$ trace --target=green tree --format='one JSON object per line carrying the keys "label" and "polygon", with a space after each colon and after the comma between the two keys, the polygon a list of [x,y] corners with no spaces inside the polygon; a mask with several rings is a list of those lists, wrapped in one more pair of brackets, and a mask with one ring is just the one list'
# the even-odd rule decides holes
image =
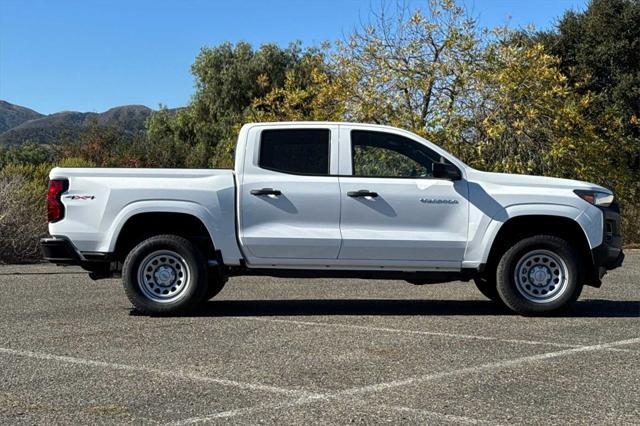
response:
{"label": "green tree", "polygon": [[217,144],[228,146],[230,139],[234,138],[237,125],[243,121],[245,112],[255,99],[262,97],[275,88],[283,86],[288,72],[298,65],[305,54],[297,43],[281,48],[273,44],[266,44],[255,50],[247,43],[242,42],[235,45],[227,43],[211,48],[203,48],[192,66],[192,72],[195,76],[196,90],[189,105],[172,115],[165,110],[152,114],[147,124],[148,134],[150,141],[165,146],[188,146],[185,161],[186,165],[192,167],[204,167],[217,166],[228,163],[227,156],[214,154]]}
{"label": "green tree", "polygon": [[[586,112],[590,124],[607,145],[607,158],[615,157],[613,163],[617,175],[625,177],[616,179],[619,188],[624,183],[624,189],[617,194],[623,203],[626,241],[640,241],[640,230],[636,225],[640,219],[640,207],[637,201],[640,196],[640,0],[592,0],[583,12],[567,11],[554,30],[533,34],[533,40],[542,42],[550,52],[560,58],[559,67],[577,93],[589,96],[591,100]],[[610,171],[602,169],[604,175],[611,175]]]}
{"label": "green tree", "polygon": [[622,123],[625,131],[637,136],[640,134],[639,120],[640,116],[640,0],[592,0],[584,12],[567,11],[553,31],[538,33],[538,37],[552,53],[560,58],[560,68],[580,93],[590,92],[599,95],[592,104],[592,110],[596,114],[613,109],[623,117]]}
{"label": "green tree", "polygon": [[0,168],[7,164],[28,164],[35,165],[52,161],[55,155],[54,150],[49,146],[28,141],[27,141],[19,145],[6,147],[4,146],[0,146]]}
{"label": "green tree", "polygon": [[283,85],[274,88],[264,96],[256,99],[252,103],[251,108],[247,111],[246,118],[257,121],[337,121],[344,118],[345,110],[344,95],[346,88],[327,62],[327,55],[322,52],[313,50],[305,53],[296,67],[288,71]]}

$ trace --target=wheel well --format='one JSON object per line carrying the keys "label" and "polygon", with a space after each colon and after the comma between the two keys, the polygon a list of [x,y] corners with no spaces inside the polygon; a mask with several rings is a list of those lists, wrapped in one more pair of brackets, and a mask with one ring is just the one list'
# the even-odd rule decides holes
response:
{"label": "wheel well", "polygon": [[503,224],[495,238],[487,261],[485,270],[491,271],[495,269],[503,253],[516,242],[528,236],[545,234],[560,237],[569,242],[579,254],[584,265],[589,268],[593,267],[589,243],[580,225],[574,220],[559,216],[532,215],[530,216],[520,216],[512,218]]}
{"label": "wheel well", "polygon": [[140,242],[154,235],[165,234],[170,234],[182,236],[196,245],[208,259],[214,259],[218,260],[219,255],[216,251],[213,242],[209,233],[202,221],[193,215],[181,213],[157,212],[151,213],[143,213],[135,215],[128,219],[120,231],[116,242],[115,251],[116,260],[123,260],[131,250],[134,247]]}

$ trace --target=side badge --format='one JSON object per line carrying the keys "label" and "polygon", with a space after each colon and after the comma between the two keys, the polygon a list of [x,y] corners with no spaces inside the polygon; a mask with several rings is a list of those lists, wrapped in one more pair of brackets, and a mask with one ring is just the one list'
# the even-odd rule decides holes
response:
{"label": "side badge", "polygon": [[68,195],[64,197],[65,199],[74,200],[91,200],[95,199],[95,196],[91,195]]}
{"label": "side badge", "polygon": [[421,202],[427,204],[437,204],[450,205],[454,205],[459,204],[459,201],[455,199],[438,199],[424,198],[425,197],[421,198],[420,199]]}

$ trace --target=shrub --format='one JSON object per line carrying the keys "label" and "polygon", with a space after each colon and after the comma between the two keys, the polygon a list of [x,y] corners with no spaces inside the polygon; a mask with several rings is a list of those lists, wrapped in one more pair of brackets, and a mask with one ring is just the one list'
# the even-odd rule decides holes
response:
{"label": "shrub", "polygon": [[0,263],[14,263],[35,261],[41,259],[38,246],[38,240],[47,234],[45,197],[46,196],[47,175],[50,165],[7,165],[0,173]]}

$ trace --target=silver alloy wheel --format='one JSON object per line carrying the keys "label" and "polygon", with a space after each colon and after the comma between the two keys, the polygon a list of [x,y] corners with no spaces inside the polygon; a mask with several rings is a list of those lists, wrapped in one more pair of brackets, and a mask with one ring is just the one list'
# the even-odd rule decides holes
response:
{"label": "silver alloy wheel", "polygon": [[138,284],[144,296],[155,302],[164,303],[174,302],[184,296],[186,290],[191,283],[191,274],[187,263],[184,258],[177,253],[169,250],[161,250],[150,253],[143,259],[138,268]]}
{"label": "silver alloy wheel", "polygon": [[566,291],[569,277],[569,272],[566,264],[561,257],[549,250],[538,249],[529,252],[522,256],[517,263],[514,274],[516,286],[521,295],[531,302],[538,303],[549,303],[559,298]]}

